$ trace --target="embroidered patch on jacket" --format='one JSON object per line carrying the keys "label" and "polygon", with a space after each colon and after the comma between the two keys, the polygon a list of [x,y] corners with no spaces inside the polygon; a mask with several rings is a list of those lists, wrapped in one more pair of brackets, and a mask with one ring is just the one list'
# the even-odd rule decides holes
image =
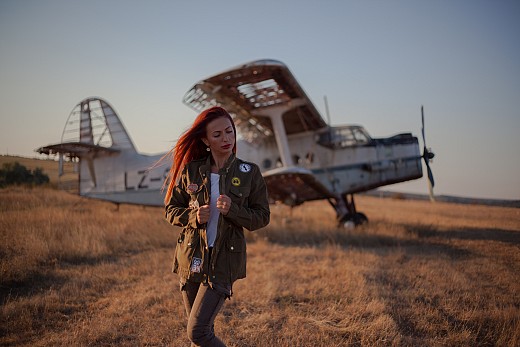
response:
{"label": "embroidered patch on jacket", "polygon": [[192,194],[196,192],[198,189],[198,185],[194,183],[192,183],[188,185],[187,189],[188,193]]}
{"label": "embroidered patch on jacket", "polygon": [[202,270],[202,263],[203,263],[201,258],[194,257],[192,260],[191,266],[190,268],[190,272],[195,273],[200,273]]}
{"label": "embroidered patch on jacket", "polygon": [[196,209],[198,209],[200,205],[199,204],[198,200],[191,200],[189,204],[189,208]]}
{"label": "embroidered patch on jacket", "polygon": [[241,163],[239,166],[239,170],[242,172],[246,173],[251,171],[251,165],[246,163]]}
{"label": "embroidered patch on jacket", "polygon": [[231,182],[233,185],[238,187],[239,185],[240,187],[241,182],[239,178],[237,177],[233,177],[231,181]]}

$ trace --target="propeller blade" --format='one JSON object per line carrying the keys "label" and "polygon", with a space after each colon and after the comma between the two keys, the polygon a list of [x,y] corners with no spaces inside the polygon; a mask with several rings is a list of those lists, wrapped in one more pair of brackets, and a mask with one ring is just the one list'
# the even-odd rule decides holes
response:
{"label": "propeller blade", "polygon": [[421,106],[421,113],[422,123],[422,127],[421,132],[422,130],[422,136],[423,140],[424,148],[426,148],[425,136],[424,123],[424,113],[423,106]]}
{"label": "propeller blade", "polygon": [[432,188],[436,185],[435,184],[432,171],[429,165],[429,164],[428,160],[425,160],[429,182]]}
{"label": "propeller blade", "polygon": [[428,178],[428,184],[430,200],[435,201],[433,192],[433,188],[435,184],[432,171],[429,164],[431,159],[434,157],[434,153],[429,150],[428,149],[426,145],[425,135],[424,118],[424,109],[422,105],[421,107],[421,111],[422,129],[421,129],[423,140],[423,146],[424,144],[422,158],[423,158],[426,166]]}
{"label": "propeller blade", "polygon": [[433,190],[433,185],[432,187],[431,181],[428,181],[429,197],[431,202],[434,202],[435,200]]}

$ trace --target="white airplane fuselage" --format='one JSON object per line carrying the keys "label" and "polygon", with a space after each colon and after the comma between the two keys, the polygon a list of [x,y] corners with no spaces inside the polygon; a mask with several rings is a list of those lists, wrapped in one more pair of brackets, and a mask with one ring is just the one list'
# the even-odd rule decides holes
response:
{"label": "white airplane fuselage", "polygon": [[83,160],[80,162],[79,181],[79,193],[83,196],[120,203],[138,204],[154,206],[163,206],[163,194],[161,194],[161,189],[169,168],[171,162],[164,162],[168,165],[152,168],[163,155],[157,155],[149,156],[130,151],[123,151],[112,155],[96,158],[93,170],[95,177],[94,181],[87,161]]}
{"label": "white airplane fuselage", "polygon": [[[294,165],[311,171],[320,183],[332,192],[342,195],[354,193],[401,181],[414,179],[422,176],[420,156],[417,138],[405,137],[406,141],[395,139],[373,140],[363,144],[353,144],[340,148],[333,149],[317,144],[315,132],[311,132],[287,137]],[[171,164],[169,158],[160,167],[153,167],[164,154],[152,155],[145,155],[132,151],[122,151],[111,155],[96,157],[92,173],[87,160],[80,161],[79,180],[80,195],[121,203],[140,204],[158,206],[163,206],[163,195],[161,189]],[[258,164],[262,172],[267,172],[281,166],[279,150],[274,140],[254,145],[240,139],[237,143],[237,154],[240,158]]]}
{"label": "white airplane fuselage", "polygon": [[[307,169],[330,191],[342,195],[364,191],[388,184],[410,180],[422,177],[421,157],[417,138],[407,134],[385,139],[371,139],[367,142],[361,144],[357,143],[348,144],[340,148],[329,148],[317,143],[315,131],[287,137],[288,143],[292,157],[293,165]],[[237,146],[238,156],[244,159],[258,164],[263,172],[267,172],[281,165],[278,147],[274,141],[268,141],[253,145],[241,140]]]}

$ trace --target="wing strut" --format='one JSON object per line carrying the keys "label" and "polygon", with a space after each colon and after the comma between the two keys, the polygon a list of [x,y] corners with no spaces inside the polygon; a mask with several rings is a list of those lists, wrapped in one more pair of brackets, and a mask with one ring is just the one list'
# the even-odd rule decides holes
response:
{"label": "wing strut", "polygon": [[273,127],[273,131],[275,136],[277,145],[280,155],[281,160],[284,167],[291,167],[294,165],[292,161],[285,128],[282,117],[283,113],[287,111],[288,107],[284,106],[274,106],[269,108],[267,112],[258,112],[254,115],[264,116],[270,118]]}

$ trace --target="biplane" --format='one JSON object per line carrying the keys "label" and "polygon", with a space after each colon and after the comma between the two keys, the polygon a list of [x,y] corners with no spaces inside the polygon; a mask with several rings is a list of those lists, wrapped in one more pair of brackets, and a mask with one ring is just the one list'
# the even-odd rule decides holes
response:
{"label": "biplane", "polygon": [[[294,207],[313,200],[325,200],[335,209],[339,226],[351,223],[358,225],[367,221],[366,215],[356,210],[354,194],[391,184],[422,178],[422,159],[426,166],[431,197],[434,181],[429,164],[434,155],[426,146],[424,132],[424,113],[422,117],[423,153],[420,153],[418,138],[407,132],[384,138],[372,138],[361,125],[331,126],[320,114],[286,65],[276,60],[259,60],[238,66],[198,82],[184,95],[183,102],[197,112],[215,105],[223,106],[233,117],[238,132],[237,153],[240,158],[259,164],[266,182],[271,202],[284,204]],[[160,191],[169,168],[153,166],[163,155],[149,156],[138,153],[116,112],[104,99],[88,98],[76,105],[69,116],[60,143],[39,148],[36,152],[60,156],[60,173],[63,173],[63,160],[68,159],[78,164],[79,195],[115,202],[161,206],[163,197]]]}

